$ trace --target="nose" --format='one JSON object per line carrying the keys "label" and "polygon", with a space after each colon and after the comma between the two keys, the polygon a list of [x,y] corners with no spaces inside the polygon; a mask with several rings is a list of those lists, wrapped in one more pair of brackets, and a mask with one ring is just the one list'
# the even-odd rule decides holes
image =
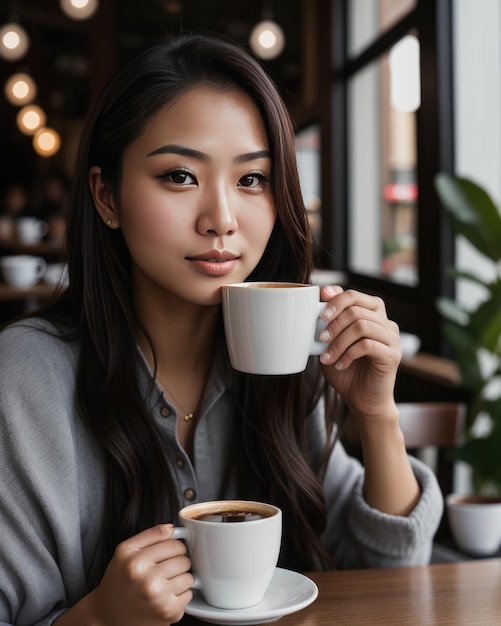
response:
{"label": "nose", "polygon": [[233,234],[238,229],[238,225],[235,213],[232,207],[232,203],[230,199],[230,193],[221,186],[211,191],[207,190],[204,199],[204,204],[197,221],[197,230],[200,234],[207,235],[215,235],[220,236]]}

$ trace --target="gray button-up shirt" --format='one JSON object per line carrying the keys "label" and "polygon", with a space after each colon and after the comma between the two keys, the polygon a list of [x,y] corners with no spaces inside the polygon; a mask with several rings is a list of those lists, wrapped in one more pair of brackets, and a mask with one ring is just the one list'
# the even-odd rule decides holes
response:
{"label": "gray button-up shirt", "polygon": [[[105,486],[103,456],[100,447],[81,422],[74,405],[75,375],[79,349],[78,344],[68,344],[41,330],[46,324],[38,320],[11,326],[0,334],[0,625],[46,625],[88,593],[86,575],[96,547],[102,523]],[[433,473],[419,461],[412,460],[414,470],[422,489],[422,497],[409,517],[388,516],[369,507],[362,497],[363,468],[337,444],[332,455],[324,484],[328,515],[325,542],[339,567],[375,567],[424,564],[429,559],[433,537],[441,517],[443,506],[441,494]],[[176,409],[158,386],[148,398],[150,409],[163,434],[166,457],[177,487],[179,501],[186,503],[223,497],[238,497],[232,484],[223,486],[223,464],[230,441],[230,424],[235,415],[228,387],[226,354],[219,354],[208,382],[194,438],[193,461],[176,440]],[[309,419],[309,438],[313,463],[321,455],[325,440],[321,403]],[[145,365],[144,375],[145,391],[151,374]],[[176,521],[176,511],[167,521]]]}

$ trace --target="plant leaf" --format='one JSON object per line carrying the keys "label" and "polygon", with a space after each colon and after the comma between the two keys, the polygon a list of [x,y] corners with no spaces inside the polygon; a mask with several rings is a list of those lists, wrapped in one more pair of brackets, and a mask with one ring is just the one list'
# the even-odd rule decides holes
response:
{"label": "plant leaf", "polygon": [[477,309],[470,317],[470,327],[473,335],[478,338],[483,347],[495,353],[501,336],[501,284],[497,282],[491,285],[490,297],[479,305]]}
{"label": "plant leaf", "polygon": [[[492,419],[494,423],[494,427],[501,431],[501,398],[494,400],[485,400],[484,405],[484,409],[489,415]],[[501,458],[501,447],[499,453]]]}
{"label": "plant leaf", "polygon": [[501,257],[501,217],[496,206],[487,192],[471,180],[441,173],[435,177],[435,186],[442,202],[450,213],[452,226],[456,233],[463,236],[484,255],[497,262]]}
{"label": "plant leaf", "polygon": [[496,483],[501,487],[501,428],[494,427],[490,434],[486,437],[471,439],[462,445],[450,451],[450,457],[454,460],[459,460],[471,465],[483,482],[491,481]]}
{"label": "plant leaf", "polygon": [[460,270],[455,268],[449,268],[447,271],[447,275],[452,278],[460,280],[467,280],[480,285],[483,287],[487,286],[485,280],[481,277],[477,275],[471,273],[464,270]]}
{"label": "plant leaf", "polygon": [[444,318],[461,326],[465,326],[469,320],[469,314],[465,309],[454,300],[445,297],[441,297],[436,300],[436,305],[438,310]]}
{"label": "plant leaf", "polygon": [[476,339],[471,337],[467,330],[463,327],[453,323],[447,323],[444,328],[444,332],[455,353],[460,373],[461,381],[461,385],[470,390],[479,393],[485,385],[478,359],[477,346]]}

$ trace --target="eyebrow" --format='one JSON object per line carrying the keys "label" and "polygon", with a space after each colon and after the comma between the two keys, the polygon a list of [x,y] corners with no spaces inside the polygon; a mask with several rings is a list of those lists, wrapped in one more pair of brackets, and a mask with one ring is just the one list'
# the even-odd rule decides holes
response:
{"label": "eyebrow", "polygon": [[[156,149],[148,154],[147,157],[162,154],[174,154],[194,158],[201,161],[208,161],[209,157],[207,154],[191,148],[176,144],[167,144]],[[271,154],[269,150],[258,150],[251,152],[238,155],[232,160],[237,164],[243,163],[264,158],[271,159]]]}

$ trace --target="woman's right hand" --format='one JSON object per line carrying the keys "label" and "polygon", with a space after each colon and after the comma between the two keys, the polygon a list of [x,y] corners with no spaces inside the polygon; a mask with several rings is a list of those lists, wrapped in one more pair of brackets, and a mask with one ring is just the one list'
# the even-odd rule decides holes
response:
{"label": "woman's right hand", "polygon": [[100,584],[89,596],[97,624],[104,626],[164,626],[178,622],[183,616],[185,608],[192,598],[191,588],[195,580],[190,572],[191,562],[186,553],[186,546],[182,541],[172,539],[174,529],[171,524],[154,526],[134,536],[118,545]]}

